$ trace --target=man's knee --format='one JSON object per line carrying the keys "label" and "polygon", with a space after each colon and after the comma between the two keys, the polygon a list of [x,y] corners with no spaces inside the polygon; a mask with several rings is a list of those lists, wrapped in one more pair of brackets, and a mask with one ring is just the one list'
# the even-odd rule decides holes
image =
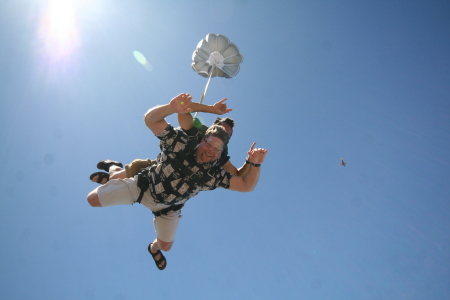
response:
{"label": "man's knee", "polygon": [[157,239],[158,244],[160,249],[167,252],[168,251],[170,251],[172,247],[173,243],[174,242],[165,242],[159,239]]}
{"label": "man's knee", "polygon": [[92,192],[88,194],[87,199],[88,203],[93,207],[102,207],[102,206],[99,200],[97,193],[94,191],[92,191]]}

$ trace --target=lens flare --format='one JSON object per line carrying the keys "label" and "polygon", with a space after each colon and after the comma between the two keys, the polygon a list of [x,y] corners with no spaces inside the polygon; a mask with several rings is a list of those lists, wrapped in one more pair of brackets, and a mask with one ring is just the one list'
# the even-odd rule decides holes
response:
{"label": "lens flare", "polygon": [[133,52],[134,56],[139,63],[143,65],[147,62],[147,61],[144,55],[138,51],[135,51]]}
{"label": "lens flare", "polygon": [[138,51],[134,51],[133,54],[135,58],[147,71],[151,72],[153,69],[152,65],[151,65],[142,53]]}

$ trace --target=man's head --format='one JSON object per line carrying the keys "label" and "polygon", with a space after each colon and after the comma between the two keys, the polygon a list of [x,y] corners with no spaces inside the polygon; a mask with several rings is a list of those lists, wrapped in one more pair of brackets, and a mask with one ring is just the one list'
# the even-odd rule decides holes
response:
{"label": "man's head", "polygon": [[220,158],[221,154],[223,150],[227,144],[229,139],[229,135],[223,126],[217,125],[213,125],[208,128],[203,139],[202,139],[196,153],[197,155],[197,159],[199,163],[205,163],[214,161]]}
{"label": "man's head", "polygon": [[214,124],[223,126],[230,137],[232,136],[234,125],[234,120],[228,117],[224,118],[217,117],[214,121],[213,125]]}

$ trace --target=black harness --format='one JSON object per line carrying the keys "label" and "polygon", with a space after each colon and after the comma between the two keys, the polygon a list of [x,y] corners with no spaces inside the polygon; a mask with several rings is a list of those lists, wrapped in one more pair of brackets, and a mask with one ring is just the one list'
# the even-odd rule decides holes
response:
{"label": "black harness", "polygon": [[173,205],[159,211],[155,212],[152,211],[155,217],[158,217],[162,215],[166,215],[171,211],[176,211],[181,209],[184,205],[185,204],[181,204],[177,205]]}

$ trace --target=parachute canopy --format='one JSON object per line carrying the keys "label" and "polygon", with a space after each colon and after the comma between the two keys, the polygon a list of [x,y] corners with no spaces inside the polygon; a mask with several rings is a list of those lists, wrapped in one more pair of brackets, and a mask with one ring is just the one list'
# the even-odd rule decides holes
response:
{"label": "parachute canopy", "polygon": [[192,56],[192,68],[202,76],[211,78],[216,76],[228,78],[234,77],[240,70],[240,64],[243,60],[243,56],[239,53],[239,49],[234,43],[230,42],[228,38],[223,35],[210,33],[198,43],[197,47]]}

